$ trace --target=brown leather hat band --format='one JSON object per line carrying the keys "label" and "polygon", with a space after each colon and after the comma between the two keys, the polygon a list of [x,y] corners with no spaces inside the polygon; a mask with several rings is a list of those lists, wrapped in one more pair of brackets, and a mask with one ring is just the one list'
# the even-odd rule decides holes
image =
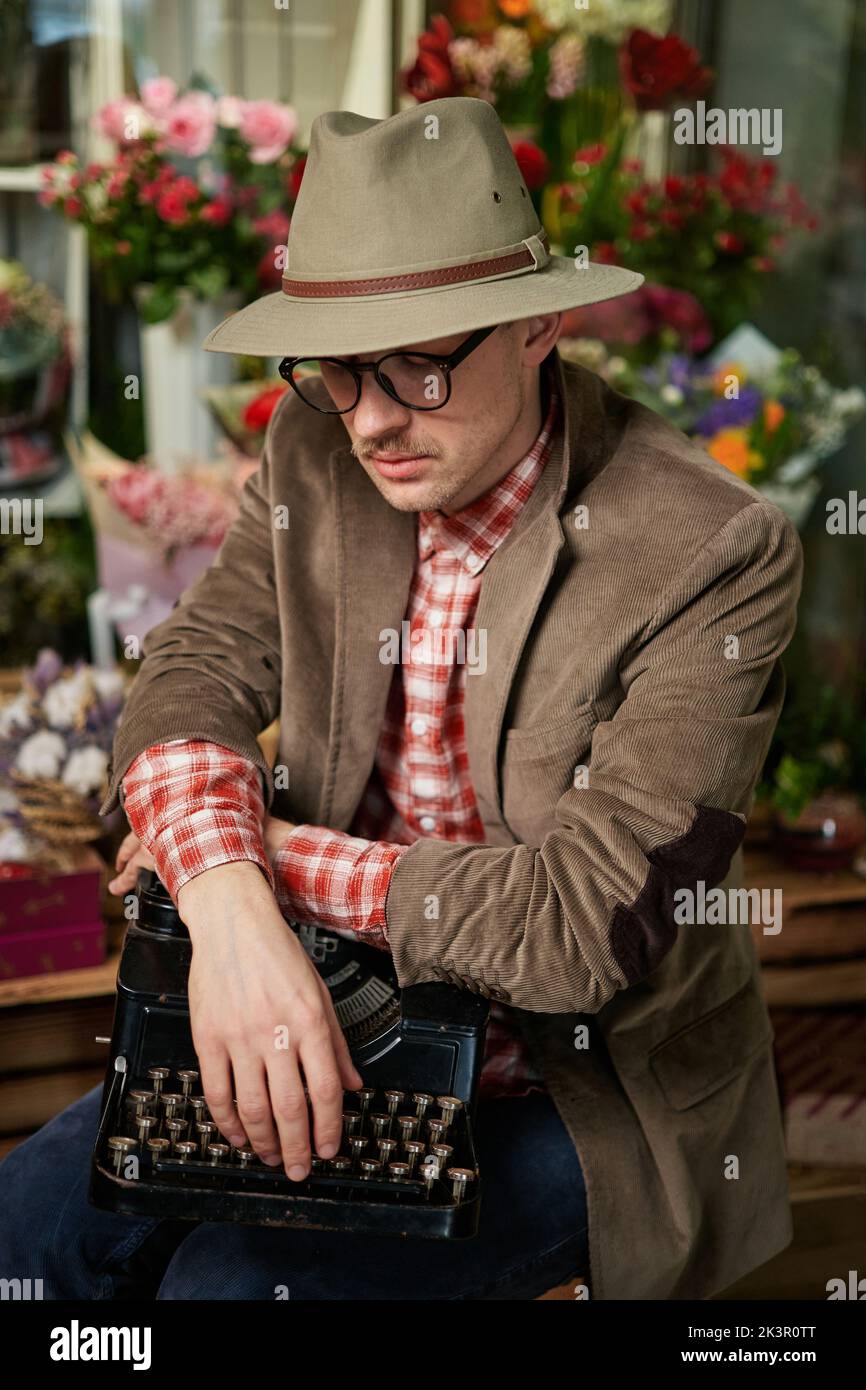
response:
{"label": "brown leather hat band", "polygon": [[[329,298],[347,296],[394,293],[462,283],[535,266],[538,262],[527,245],[519,251],[499,257],[426,271],[410,272],[400,275],[351,280],[302,281],[283,277],[282,292],[295,297],[314,298]],[[549,248],[547,235],[542,233],[536,239],[547,252]]]}

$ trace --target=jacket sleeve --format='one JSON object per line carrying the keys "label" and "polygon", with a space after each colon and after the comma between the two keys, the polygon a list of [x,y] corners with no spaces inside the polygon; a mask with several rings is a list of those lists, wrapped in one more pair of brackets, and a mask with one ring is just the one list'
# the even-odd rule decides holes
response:
{"label": "jacket sleeve", "polygon": [[103,816],[115,807],[122,778],[134,758],[150,744],[180,739],[194,739],[216,742],[251,760],[261,771],[267,808],[273,800],[273,778],[256,736],[273,721],[279,710],[281,675],[280,633],[274,575],[274,544],[287,533],[274,527],[271,496],[272,444],[277,421],[291,392],[287,392],[272,414],[266,432],[260,468],[244,483],[239,512],[210,568],[181,597],[167,618],[147,632],[142,644],[143,660],[126,702],[115,737],[109,769],[109,785],[99,813]]}
{"label": "jacket sleeve", "polygon": [[619,675],[624,697],[611,718],[595,725],[589,758],[585,749],[565,750],[564,770],[587,764],[586,786],[570,787],[552,808],[554,824],[539,846],[473,847],[422,838],[411,845],[394,867],[386,908],[388,933],[400,986],[436,979],[467,986],[534,1012],[597,1012],[615,994],[654,971],[676,940],[675,893],[703,881],[707,891],[724,878],[745,830],[745,820],[783,701],[784,677],[779,659],[793,633],[802,566],[800,539],[781,511],[759,500],[740,509],[670,584],[638,641],[623,654]]}

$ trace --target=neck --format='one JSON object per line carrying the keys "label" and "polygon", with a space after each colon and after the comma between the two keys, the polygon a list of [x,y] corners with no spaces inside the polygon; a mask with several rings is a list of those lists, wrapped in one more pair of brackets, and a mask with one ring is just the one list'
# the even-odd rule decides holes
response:
{"label": "neck", "polygon": [[515,424],[500,448],[492,454],[463,490],[440,510],[449,517],[466,508],[496,485],[526,456],[540,433],[547,409],[549,396],[547,374],[544,369],[535,368],[525,391],[525,404]]}

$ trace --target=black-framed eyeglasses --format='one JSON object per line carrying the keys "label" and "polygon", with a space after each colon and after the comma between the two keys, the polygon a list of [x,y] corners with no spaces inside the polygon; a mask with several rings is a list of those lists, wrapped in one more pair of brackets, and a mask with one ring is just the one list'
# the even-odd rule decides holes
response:
{"label": "black-framed eyeglasses", "polygon": [[[279,373],[292,387],[305,403],[323,413],[346,413],[355,409],[360,399],[363,372],[373,372],[378,385],[393,399],[410,409],[428,411],[442,408],[451,397],[451,372],[491,335],[499,324],[475,331],[450,354],[390,352],[371,362],[351,363],[336,357],[303,358],[287,357],[279,365]],[[333,407],[322,406],[315,398],[312,384],[320,374],[333,402]]]}

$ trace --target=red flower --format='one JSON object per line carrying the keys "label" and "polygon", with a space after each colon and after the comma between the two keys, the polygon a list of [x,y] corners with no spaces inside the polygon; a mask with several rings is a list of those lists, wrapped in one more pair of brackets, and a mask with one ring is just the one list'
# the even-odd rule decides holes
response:
{"label": "red flower", "polygon": [[575,165],[582,164],[590,166],[594,165],[602,161],[605,157],[607,153],[607,147],[601,143],[584,147],[575,152],[572,163]]}
{"label": "red flower", "polygon": [[701,66],[698,51],[676,35],[656,36],[643,29],[634,29],[620,49],[620,65],[623,82],[639,110],[664,110],[674,99],[698,97],[706,90],[712,77],[711,69]]}
{"label": "red flower", "polygon": [[223,226],[230,221],[232,213],[232,204],[229,198],[217,198],[206,204],[200,209],[200,217],[214,226]]}
{"label": "red flower", "polygon": [[718,230],[714,236],[714,243],[723,253],[735,255],[742,253],[745,248],[745,243],[742,238],[730,232],[723,230]]}
{"label": "red flower", "polygon": [[297,199],[305,171],[307,160],[307,155],[302,155],[296,161],[291,170],[288,181],[288,187],[290,196],[293,202]]}
{"label": "red flower", "polygon": [[159,217],[164,221],[173,225],[183,225],[190,220],[189,209],[187,200],[173,189],[167,189],[159,194],[156,204],[156,210]]}
{"label": "red flower", "polygon": [[594,245],[592,259],[597,262],[603,264],[616,264],[618,261],[618,254],[614,243],[610,242],[600,242]]}
{"label": "red flower", "polygon": [[437,14],[432,18],[429,30],[419,36],[417,57],[414,65],[403,74],[403,88],[419,102],[456,95],[460,92],[461,86],[451,63],[448,47],[454,38],[454,31],[445,15]]}
{"label": "red flower", "polygon": [[548,176],[550,167],[548,157],[534,142],[525,140],[515,142],[512,146],[512,150],[526,186],[532,192],[544,186]]}
{"label": "red flower", "polygon": [[243,425],[252,430],[261,431],[265,429],[276,406],[283,395],[290,388],[286,385],[269,389],[256,396],[245,408],[242,415]]}

